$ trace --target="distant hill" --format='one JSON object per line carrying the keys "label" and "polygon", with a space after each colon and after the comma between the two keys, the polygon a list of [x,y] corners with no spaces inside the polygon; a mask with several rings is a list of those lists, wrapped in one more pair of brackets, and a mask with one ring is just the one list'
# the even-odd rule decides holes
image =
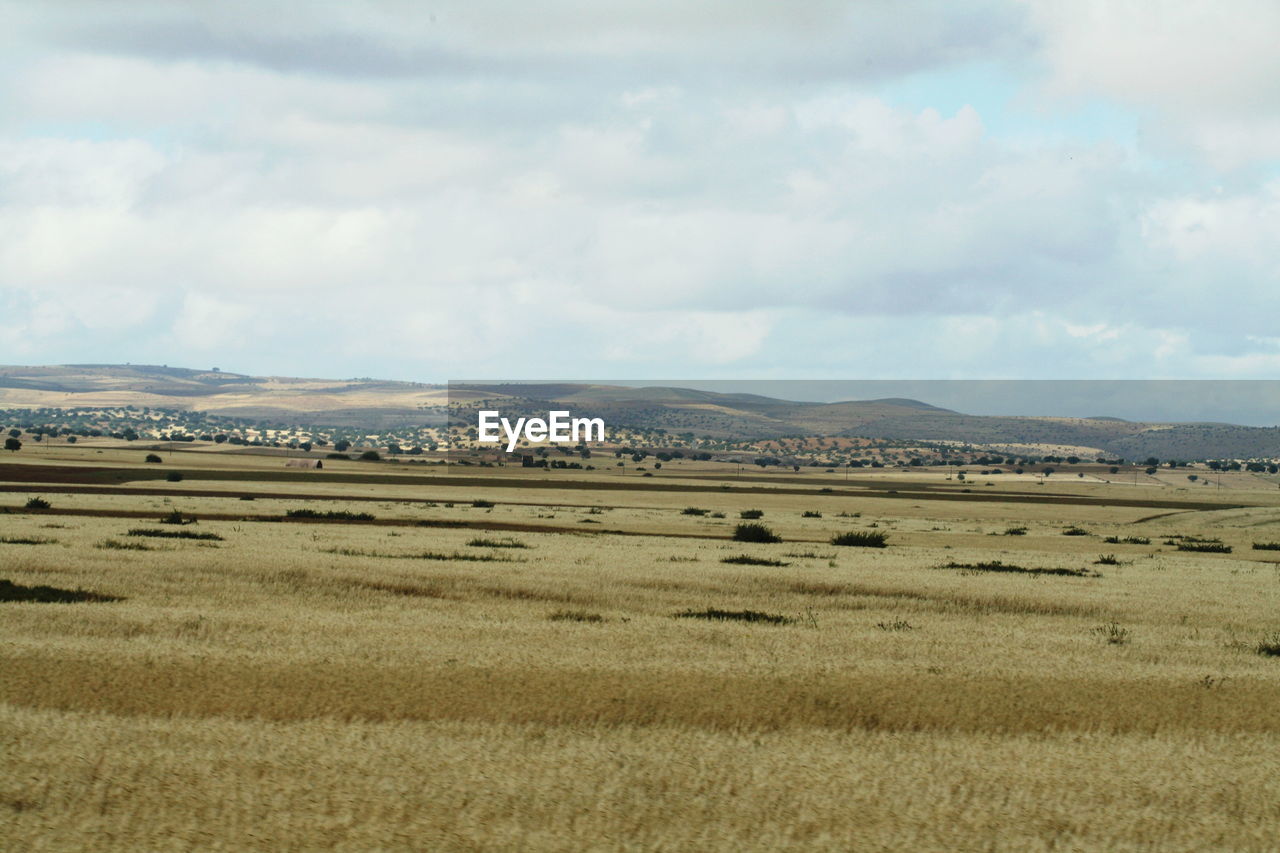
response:
{"label": "distant hill", "polygon": [[253,376],[219,371],[143,365],[70,365],[38,367],[0,366],[0,409],[145,407],[181,410],[250,419],[278,419],[297,424],[378,428],[443,423],[447,405],[455,422],[474,425],[473,409],[486,404],[512,414],[543,414],[553,405],[603,419],[612,426],[740,440],[811,436],[958,442],[994,448],[1028,446],[1075,447],[1126,459],[1268,458],[1280,456],[1280,429],[1217,423],[1144,423],[1103,416],[1089,418],[974,416],[910,399],[893,398],[822,403],[778,399],[752,394],[730,394],[668,386],[633,387],[586,383],[429,384],[368,379],[327,379]]}

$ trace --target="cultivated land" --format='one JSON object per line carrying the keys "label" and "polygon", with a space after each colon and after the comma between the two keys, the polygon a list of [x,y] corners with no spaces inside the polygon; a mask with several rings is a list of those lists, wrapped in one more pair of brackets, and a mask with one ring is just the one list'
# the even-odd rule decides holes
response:
{"label": "cultivated land", "polygon": [[[105,442],[5,454],[0,464],[0,671],[0,848],[24,850],[339,849],[617,849],[1276,850],[1280,831],[1280,659],[1280,589],[1280,551],[1253,547],[1280,541],[1280,492],[1273,477],[1233,472],[1211,487],[1189,485],[1183,472],[1039,479],[1030,474],[948,480],[945,471],[763,472],[685,461],[648,478],[633,470],[563,471],[327,461],[324,471],[284,469],[282,459],[214,449],[165,451],[162,464],[143,464],[141,450]],[[746,509],[784,541],[764,545],[730,540]],[[887,534],[887,547],[837,547],[829,541],[840,533]],[[159,522],[176,511],[188,524]]]}

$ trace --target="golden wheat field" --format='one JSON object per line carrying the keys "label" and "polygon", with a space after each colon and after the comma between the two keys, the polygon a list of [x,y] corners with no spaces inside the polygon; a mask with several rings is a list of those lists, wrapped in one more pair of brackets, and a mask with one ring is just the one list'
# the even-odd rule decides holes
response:
{"label": "golden wheat field", "polygon": [[[123,458],[86,449],[7,465],[0,504],[0,845],[7,850],[1280,850],[1280,657],[1266,654],[1280,629],[1280,551],[1253,548],[1280,540],[1280,490],[1261,480],[1222,490],[1064,480],[957,484],[928,472],[868,478],[738,478],[708,467],[623,482],[617,475],[339,465],[322,478],[227,454],[175,454],[183,481],[134,480]],[[732,542],[742,511],[756,510],[781,543]],[[886,547],[833,546],[834,535],[885,533]]]}

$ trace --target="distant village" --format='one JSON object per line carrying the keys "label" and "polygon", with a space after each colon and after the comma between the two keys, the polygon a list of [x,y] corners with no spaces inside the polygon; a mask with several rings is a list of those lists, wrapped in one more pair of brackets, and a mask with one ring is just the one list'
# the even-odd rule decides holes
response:
{"label": "distant village", "polygon": [[755,440],[737,440],[665,430],[610,427],[604,442],[574,445],[531,444],[524,439],[513,454],[478,442],[475,426],[446,425],[443,411],[434,423],[373,430],[350,426],[302,425],[264,419],[237,418],[195,411],[127,406],[105,408],[56,408],[0,409],[0,423],[8,439],[37,446],[107,439],[137,443],[146,447],[187,443],[238,446],[293,457],[390,459],[427,464],[519,465],[529,467],[592,469],[607,466],[630,466],[652,471],[680,461],[717,461],[767,468],[799,468],[978,467],[971,473],[990,476],[1005,473],[1063,474],[1087,466],[1117,473],[1121,467],[1198,469],[1280,474],[1280,459],[1112,459],[1068,448],[1024,447],[848,437],[786,436]]}

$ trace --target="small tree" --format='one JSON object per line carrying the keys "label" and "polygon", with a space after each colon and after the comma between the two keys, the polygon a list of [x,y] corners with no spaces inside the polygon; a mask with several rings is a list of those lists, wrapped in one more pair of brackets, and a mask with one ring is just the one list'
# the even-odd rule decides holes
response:
{"label": "small tree", "polygon": [[145,458],[145,462],[150,463],[162,463],[162,458],[157,454],[153,453],[149,453]]}
{"label": "small tree", "polygon": [[14,437],[10,437],[5,440],[4,448],[9,451],[14,452],[18,451],[22,446],[21,441]]}

